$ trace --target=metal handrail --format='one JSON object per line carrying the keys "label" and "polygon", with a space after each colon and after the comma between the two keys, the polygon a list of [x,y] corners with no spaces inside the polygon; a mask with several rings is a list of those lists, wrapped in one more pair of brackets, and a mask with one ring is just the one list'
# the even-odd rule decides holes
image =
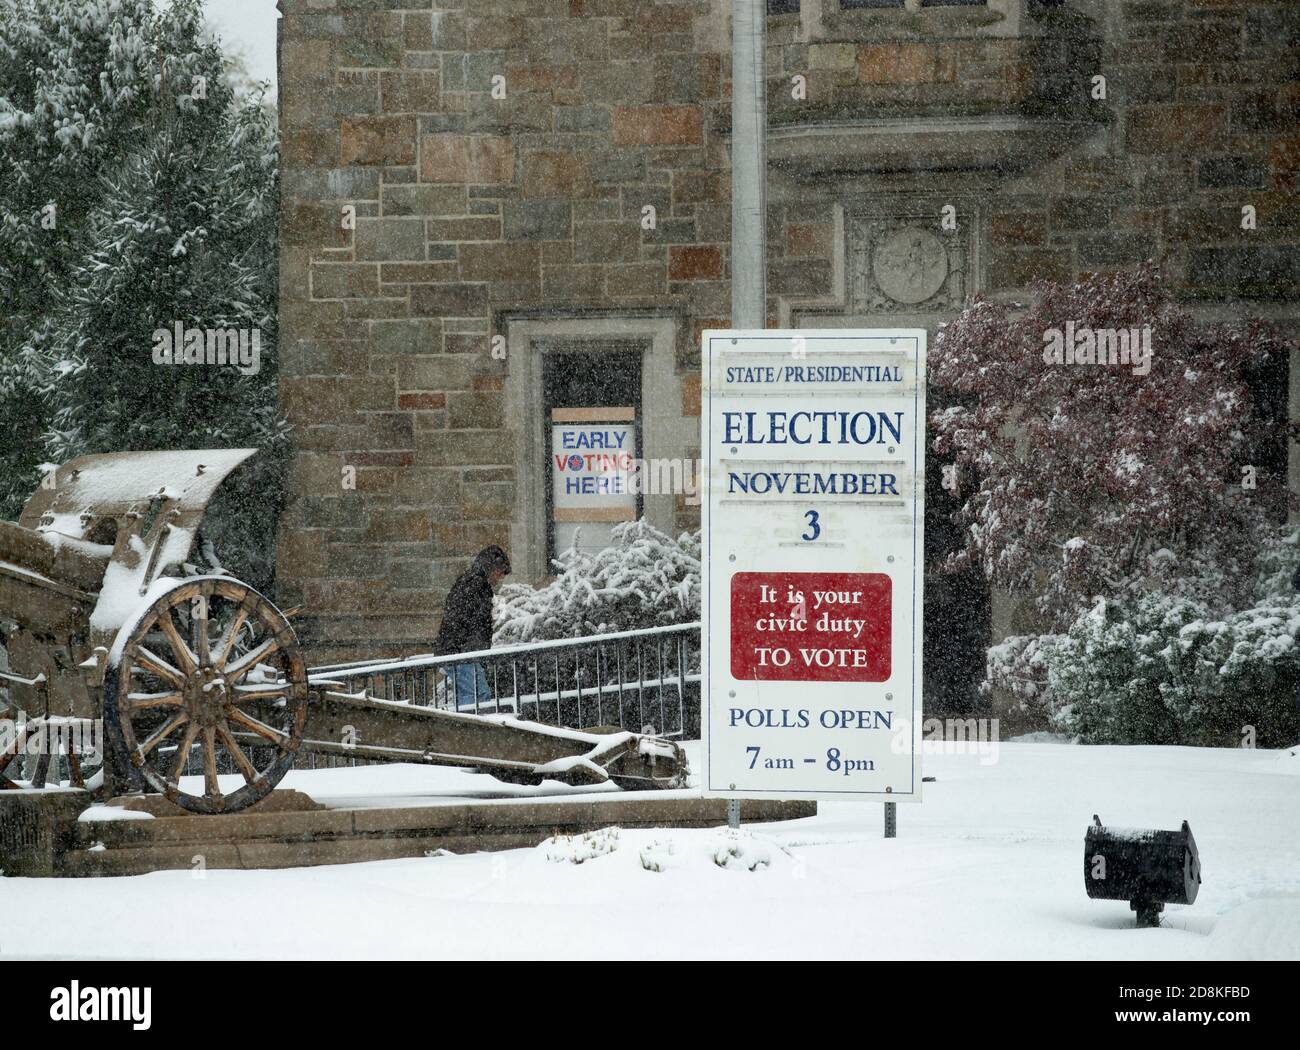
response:
{"label": "metal handrail", "polygon": [[551,648],[563,648],[594,641],[610,642],[621,639],[637,638],[661,633],[667,634],[693,630],[698,633],[701,627],[701,621],[694,621],[689,623],[663,626],[573,638],[521,643],[449,655],[417,654],[399,659],[359,661],[322,665],[311,670],[312,676],[332,671],[365,667],[371,670],[385,670],[397,667],[410,667],[463,662],[468,659],[508,655],[513,652],[533,651]]}
{"label": "metal handrail", "polygon": [[450,655],[417,655],[402,659],[327,665],[309,670],[309,679],[319,687],[334,683],[349,693],[366,693],[380,699],[487,714],[509,712],[543,723],[580,729],[612,725],[639,732],[649,725],[660,735],[681,738],[695,729],[687,700],[694,701],[699,672],[700,622],[508,646]]}

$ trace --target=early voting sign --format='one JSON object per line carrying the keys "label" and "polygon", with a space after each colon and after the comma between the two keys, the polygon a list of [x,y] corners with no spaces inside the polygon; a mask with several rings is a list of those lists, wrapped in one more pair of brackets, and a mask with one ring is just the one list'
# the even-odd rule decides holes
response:
{"label": "early voting sign", "polygon": [[707,796],[919,801],[921,692],[926,332],[922,330],[835,330],[705,331],[702,352],[704,495],[703,685],[704,789]]}
{"label": "early voting sign", "polygon": [[609,407],[556,408],[552,410],[551,458],[553,533],[556,551],[576,547],[592,553],[612,544],[612,529],[620,522],[636,520],[637,496],[633,482],[636,472],[636,436],[635,411],[631,406]]}

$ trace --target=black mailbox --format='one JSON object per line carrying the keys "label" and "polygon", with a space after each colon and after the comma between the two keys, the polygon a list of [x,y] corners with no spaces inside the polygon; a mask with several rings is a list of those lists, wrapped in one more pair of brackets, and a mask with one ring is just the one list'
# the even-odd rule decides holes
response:
{"label": "black mailbox", "polygon": [[1086,829],[1084,871],[1087,894],[1092,899],[1127,900],[1136,913],[1138,926],[1156,926],[1165,903],[1190,904],[1195,901],[1201,881],[1199,853],[1187,821],[1176,831],[1106,827],[1095,814],[1094,824]]}

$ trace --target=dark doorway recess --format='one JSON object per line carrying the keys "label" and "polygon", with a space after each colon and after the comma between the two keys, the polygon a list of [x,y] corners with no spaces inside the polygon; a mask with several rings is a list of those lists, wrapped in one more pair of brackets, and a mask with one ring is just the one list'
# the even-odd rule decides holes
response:
{"label": "dark doorway recess", "polygon": [[[953,520],[966,495],[964,484],[955,495],[942,486],[945,460],[927,449],[925,505],[925,567],[923,680],[925,714],[938,717],[978,713],[988,707],[978,691],[985,672],[986,651],[992,640],[991,591],[982,571],[977,565],[958,572],[946,572],[939,568],[948,555],[965,547],[965,528]],[[943,395],[931,388],[928,397],[931,412],[946,405]]]}
{"label": "dark doorway recess", "polygon": [[1250,464],[1257,469],[1256,490],[1250,494],[1276,524],[1284,524],[1287,519],[1288,458],[1289,356],[1286,352],[1275,351],[1267,355],[1248,371],[1245,378],[1252,401],[1254,417],[1262,424],[1260,436],[1251,452]]}

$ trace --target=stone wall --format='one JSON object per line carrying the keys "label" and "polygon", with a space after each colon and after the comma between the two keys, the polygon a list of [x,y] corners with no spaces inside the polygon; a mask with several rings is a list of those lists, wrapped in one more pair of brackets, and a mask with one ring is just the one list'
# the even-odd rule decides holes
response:
{"label": "stone wall", "polygon": [[[840,40],[856,27],[833,24],[810,42],[796,16],[771,20],[772,64],[782,75],[769,81],[774,121],[798,122],[801,104],[790,99],[789,77],[808,74],[808,112],[866,116],[897,114],[919,122],[955,114],[1021,113],[1076,122],[1042,142],[1039,159],[1016,157],[1014,169],[875,174],[822,194],[809,194],[809,180],[775,174],[771,222],[772,292],[841,308],[844,299],[833,284],[833,265],[846,246],[833,236],[837,210],[869,206],[868,194],[936,193],[958,204],[975,203],[986,264],[970,283],[981,291],[1017,296],[1036,278],[1067,281],[1082,273],[1118,269],[1149,258],[1162,259],[1186,298],[1232,313],[1258,313],[1290,321],[1300,287],[1300,5],[1269,0],[1110,0],[1069,4],[1022,23],[1018,39],[986,35],[991,28],[956,22],[947,35],[917,31],[888,43]],[[1257,228],[1242,229],[1244,205],[1255,207]],[[1094,74],[1105,77],[1105,99],[1092,99]]]}
{"label": "stone wall", "polygon": [[[672,324],[670,427],[684,434],[699,411],[698,332],[729,319],[729,23],[719,0],[282,0],[280,93],[283,131],[282,396],[297,448],[279,552],[280,599],[306,605],[300,624],[317,654],[388,653],[428,648],[446,589],[471,554],[487,543],[519,543],[526,513],[520,449],[539,420],[519,374],[520,328]],[[1207,317],[1255,313],[1294,327],[1300,280],[1300,5],[1262,0],[1079,0],[1058,6],[1007,0],[984,7],[837,13],[833,0],[805,0],[803,13],[770,18],[769,324],[941,324],[972,291],[1019,299],[1031,283],[1163,258],[1178,289]],[[869,273],[874,245],[900,227],[930,229],[949,275],[928,298],[896,303]],[[878,141],[842,130],[844,121],[890,121],[903,147],[875,158]],[[938,231],[938,208],[954,203],[960,228]],[[678,499],[669,525],[692,525],[696,509]],[[821,136],[805,159],[794,153],[806,131]],[[491,338],[511,339],[505,361],[492,357]],[[1257,229],[1241,229],[1242,206],[1256,208]],[[795,75],[806,77],[806,98],[791,95]],[[1105,99],[1092,98],[1094,75],[1105,77]],[[343,228],[343,208],[355,208],[355,229]]]}
{"label": "stone wall", "polygon": [[[506,334],[508,317],[577,317],[623,311],[667,314],[676,324],[678,369],[690,372],[701,327],[724,324],[729,311],[729,210],[725,144],[711,127],[726,108],[726,30],[714,4],[693,0],[648,4],[634,0],[397,0],[282,0],[280,89],[283,127],[282,401],[295,433],[291,504],[284,518],[278,559],[281,599],[304,604],[302,632],[320,655],[428,648],[446,589],[471,555],[487,543],[508,544],[517,506],[515,459],[521,412],[506,405],[504,379],[511,362],[493,359],[489,339]],[[699,400],[693,375],[679,395],[690,408]],[[340,219],[346,206],[355,207],[355,229],[345,229]],[[346,467],[355,468],[355,490],[343,488]],[[653,228],[643,228],[646,206],[656,209]]]}
{"label": "stone wall", "polygon": [[[774,140],[783,124],[812,129],[834,117],[900,121],[921,130],[931,121],[954,128],[944,146],[933,150],[919,133],[913,166],[866,163],[852,172],[809,171],[792,162],[773,168],[769,189],[769,289],[782,324],[919,325],[934,331],[970,292],[1020,302],[1037,278],[1063,282],[1153,259],[1163,261],[1177,294],[1202,319],[1259,316],[1300,337],[1300,5],[1267,0],[1080,0],[1022,19],[1012,39],[999,26],[956,11],[947,26],[895,19],[887,30],[882,12],[856,20],[790,16],[769,20],[769,93]],[[872,286],[873,238],[894,229],[930,230],[947,254],[951,278],[933,297],[915,304],[891,302]],[[1008,594],[993,594],[992,639],[1035,628],[1031,608]],[[1021,117],[1027,149],[998,139],[991,120]],[[946,203],[955,206],[959,229],[943,232],[937,213]],[[791,77],[807,74],[808,101],[791,98]],[[932,580],[927,596],[941,603],[952,581]],[[1300,483],[1300,450],[1291,448],[1291,484]],[[944,155],[959,152],[967,166],[944,170]],[[1255,208],[1256,228],[1241,228],[1245,205]],[[1299,390],[1300,362],[1293,352],[1290,383]],[[1104,77],[1105,98],[1093,98],[1097,75]],[[833,0],[813,0],[814,17]],[[1291,397],[1291,418],[1300,418],[1300,402]]]}

